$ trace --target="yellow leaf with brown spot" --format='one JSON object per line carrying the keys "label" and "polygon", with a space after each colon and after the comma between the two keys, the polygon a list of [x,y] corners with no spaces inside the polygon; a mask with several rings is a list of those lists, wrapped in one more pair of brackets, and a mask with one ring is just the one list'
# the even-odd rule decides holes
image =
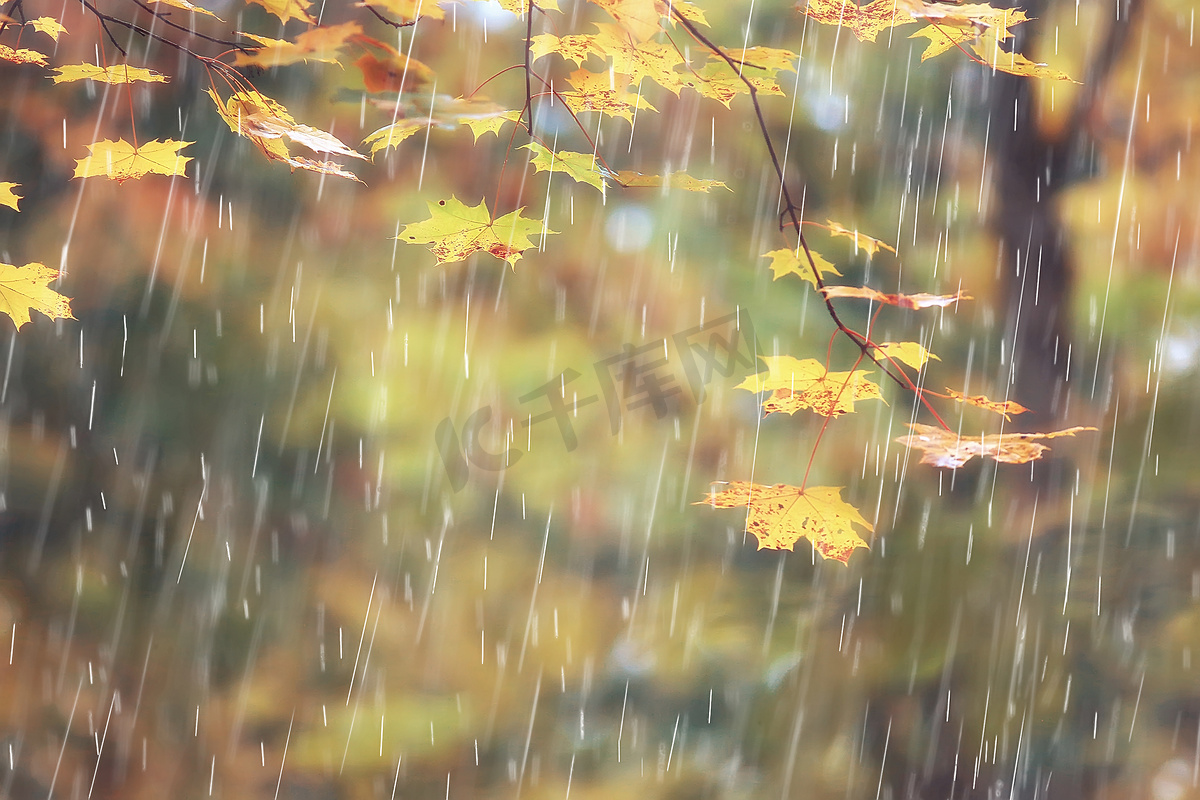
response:
{"label": "yellow leaf with brown spot", "polygon": [[715,508],[747,507],[746,530],[757,538],[759,549],[793,550],[795,542],[806,537],[823,557],[846,563],[855,549],[869,546],[855,530],[856,526],[869,532],[874,529],[855,508],[840,498],[841,487],[815,487],[806,489],[782,484],[769,486],[734,480],[693,505],[709,505]]}
{"label": "yellow leaf with brown spot", "polygon": [[0,44],[0,60],[4,60],[20,64],[35,64],[43,67],[48,66],[47,56],[39,52],[25,48],[15,49],[7,45]]}
{"label": "yellow leaf with brown spot", "polygon": [[0,262],[0,312],[10,317],[19,329],[31,320],[30,311],[35,310],[53,319],[74,319],[68,298],[49,288],[48,284],[59,277],[59,270],[48,267],[40,263],[31,263],[20,267]]}
{"label": "yellow leaf with brown spot", "polygon": [[862,6],[852,0],[800,0],[796,8],[810,18],[822,23],[836,25],[849,29],[862,41],[874,41],[879,33],[890,28],[927,20],[943,26],[970,26],[979,29],[995,30],[1002,40],[1010,37],[1009,28],[1029,19],[1022,10],[997,8],[984,3],[927,2],[923,0],[875,0]]}
{"label": "yellow leaf with brown spot", "polygon": [[172,140],[154,140],[142,143],[136,147],[122,139],[115,141],[103,140],[87,145],[90,155],[86,158],[77,160],[73,178],[105,177],[121,183],[127,180],[140,178],[147,174],[158,174],[172,176],[184,176],[186,164],[192,157],[179,155],[179,150],[194,143]]}
{"label": "yellow leaf with brown spot", "polygon": [[830,372],[822,362],[812,359],[799,359],[789,356],[759,356],[768,368],[768,372],[750,376],[736,387],[755,393],[770,391],[771,395],[763,403],[764,416],[778,412],[793,414],[798,410],[809,409],[824,416],[835,417],[854,411],[855,401],[883,399],[879,385],[868,379],[869,371]]}
{"label": "yellow leaf with brown spot", "polygon": [[524,251],[537,246],[531,238],[557,233],[543,226],[541,220],[532,220],[521,216],[523,207],[493,220],[484,201],[470,208],[453,196],[448,200],[428,203],[431,218],[422,222],[408,224],[396,239],[411,244],[428,244],[440,264],[464,260],[474,253],[482,251],[506,261],[514,268]]}
{"label": "yellow leaf with brown spot", "polygon": [[624,119],[632,123],[634,112],[638,110],[657,111],[640,93],[628,89],[629,81],[623,76],[615,76],[612,83],[608,73],[594,73],[584,70],[577,70],[565,79],[575,91],[559,92],[558,96],[571,111],[576,114],[593,111]]}
{"label": "yellow leaf with brown spot", "polygon": [[1074,435],[1079,432],[1097,430],[1093,427],[1077,426],[1058,431],[1043,433],[1010,433],[964,437],[939,427],[916,423],[907,425],[913,432],[894,440],[906,446],[924,451],[920,463],[943,468],[957,469],[976,456],[991,458],[1000,463],[1021,464],[1042,458],[1042,453],[1050,448],[1040,440]]}

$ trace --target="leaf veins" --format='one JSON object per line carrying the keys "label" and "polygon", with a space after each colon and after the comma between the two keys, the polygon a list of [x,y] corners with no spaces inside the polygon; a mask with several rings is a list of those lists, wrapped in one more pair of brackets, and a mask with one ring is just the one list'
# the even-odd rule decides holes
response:
{"label": "leaf veins", "polygon": [[867,379],[868,371],[830,372],[825,365],[814,359],[798,359],[788,356],[759,356],[768,368],[768,372],[748,377],[736,387],[756,393],[770,390],[771,394],[763,403],[764,416],[778,412],[793,414],[800,409],[809,409],[823,416],[835,417],[852,412],[857,401],[883,398],[879,385]]}
{"label": "leaf veins", "polygon": [[540,220],[532,220],[521,216],[521,208],[493,220],[484,200],[474,207],[469,207],[453,196],[448,200],[428,203],[431,216],[427,221],[409,224],[395,239],[411,244],[429,244],[439,264],[462,261],[477,252],[483,251],[507,262],[514,267],[524,251],[536,246],[531,237],[557,233],[544,227]]}
{"label": "leaf veins", "polygon": [[68,298],[49,288],[47,284],[58,279],[60,271],[38,263],[31,263],[21,267],[0,262],[0,312],[10,317],[18,329],[31,321],[30,311],[35,310],[53,319],[74,319]]}
{"label": "leaf veins", "polygon": [[194,143],[172,140],[154,140],[142,143],[136,147],[123,139],[117,141],[103,140],[87,145],[90,155],[83,159],[77,159],[74,178],[105,177],[121,183],[127,180],[140,178],[148,174],[158,174],[172,176],[185,176],[185,167],[192,157],[179,155],[179,150]]}
{"label": "leaf veins", "polygon": [[841,487],[815,487],[806,489],[782,484],[767,486],[741,481],[728,482],[722,491],[715,492],[693,505],[709,505],[715,508],[748,507],[746,529],[758,539],[758,549],[793,550],[795,542],[806,537],[823,557],[846,563],[855,549],[870,546],[855,532],[855,525],[871,532],[872,527],[855,508],[840,498]]}

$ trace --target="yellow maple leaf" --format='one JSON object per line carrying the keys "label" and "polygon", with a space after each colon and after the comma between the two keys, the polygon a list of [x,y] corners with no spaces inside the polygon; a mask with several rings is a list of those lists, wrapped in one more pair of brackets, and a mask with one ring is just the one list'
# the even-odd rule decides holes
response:
{"label": "yellow maple leaf", "polygon": [[308,10],[311,5],[307,0],[248,0],[248,2],[260,6],[280,19],[283,24],[292,19],[298,19],[309,24],[316,24],[316,20],[311,15]]}
{"label": "yellow maple leaf", "polygon": [[939,427],[916,423],[907,425],[913,432],[894,440],[908,447],[923,450],[921,463],[943,468],[957,469],[976,456],[989,457],[1001,463],[1021,464],[1040,459],[1044,451],[1050,449],[1039,440],[1075,435],[1079,432],[1097,430],[1093,427],[1076,426],[1062,430],[1044,433],[1022,433],[1018,432],[970,437],[961,437],[956,433]]}
{"label": "yellow maple leaf", "polygon": [[0,262],[0,313],[7,315],[13,320],[18,330],[31,320],[30,311],[35,310],[53,319],[74,319],[68,298],[49,288],[47,284],[59,278],[59,271],[39,263],[31,263],[20,267]]}
{"label": "yellow maple leaf", "polygon": [[148,69],[121,65],[102,67],[91,64],[84,63],[57,67],[53,70],[55,74],[50,76],[55,84],[84,80],[93,80],[115,85],[141,81],[167,83],[167,76]]}
{"label": "yellow maple leaf", "polygon": [[673,43],[652,41],[635,41],[618,26],[610,24],[597,24],[598,31],[595,44],[611,61],[614,72],[628,77],[632,85],[637,86],[646,78],[677,95],[688,85],[684,73],[675,71],[675,67],[685,64],[683,55]]}
{"label": "yellow maple leaf", "polygon": [[796,8],[810,18],[822,23],[842,26],[850,30],[862,41],[874,41],[881,31],[899,26],[929,20],[939,25],[998,29],[1002,39],[1009,36],[1009,27],[1027,20],[1025,12],[1018,10],[996,8],[985,3],[925,2],[921,0],[874,0],[866,5],[860,5],[852,0],[800,0]]}
{"label": "yellow maple leaf", "polygon": [[206,90],[216,105],[219,114],[231,130],[254,141],[269,159],[282,161],[295,168],[352,177],[350,173],[330,169],[330,162],[317,162],[310,159],[293,157],[287,145],[288,141],[301,145],[319,154],[333,153],[366,160],[367,157],[350,148],[330,133],[296,122],[283,105],[256,91],[237,91],[224,102],[211,88]]}
{"label": "yellow maple leaf", "polygon": [[752,85],[757,93],[782,96],[784,92],[774,78],[779,68],[760,69],[743,63],[741,74],[734,70],[724,59],[713,58],[700,69],[681,77],[683,83],[705,97],[716,100],[729,108],[733,98],[741,94],[749,94],[748,82]]}
{"label": "yellow maple leaf", "polygon": [[[816,287],[817,283],[816,279],[806,257],[801,257],[794,250],[786,249],[778,249],[765,253],[762,257],[773,259],[769,267],[773,274],[773,280],[777,280],[785,275],[794,274]],[[831,274],[840,277],[840,273],[835,266],[816,251],[810,250],[814,262],[821,277]]]}
{"label": "yellow maple leaf", "polygon": [[103,140],[87,145],[90,155],[83,159],[78,159],[73,178],[106,177],[121,183],[127,180],[140,178],[147,174],[158,174],[172,176],[184,176],[185,166],[192,157],[179,155],[179,150],[194,143],[172,140],[154,140],[142,143],[136,147],[122,139],[115,141]]}
{"label": "yellow maple leaf", "polygon": [[632,122],[634,112],[639,110],[658,111],[643,95],[628,88],[628,79],[614,75],[612,83],[607,73],[593,73],[586,70],[577,70],[567,77],[567,81],[575,90],[559,92],[558,96],[573,113],[598,112]]}
{"label": "yellow maple leaf", "polygon": [[978,35],[978,30],[973,26],[955,26],[942,24],[936,25],[930,24],[909,35],[909,39],[926,38],[930,41],[922,53],[921,60],[924,61],[942,54],[955,47],[973,41]]}
{"label": "yellow maple leaf", "polygon": [[772,393],[763,403],[764,416],[779,412],[794,414],[797,410],[808,409],[824,416],[835,417],[852,412],[857,401],[883,398],[879,386],[867,378],[870,373],[864,369],[845,372],[831,372],[820,362],[814,359],[799,359],[789,356],[759,356],[769,371],[748,377],[736,387],[757,394],[768,390]]}
{"label": "yellow maple leaf", "polygon": [[570,34],[562,37],[552,34],[540,34],[531,38],[530,45],[531,58],[537,60],[549,54],[554,53],[565,59],[574,62],[578,68],[593,54],[603,58],[604,54],[594,34]]}
{"label": "yellow maple leaf", "polygon": [[621,27],[637,41],[644,41],[654,36],[662,30],[660,20],[668,11],[666,3],[661,0],[591,0],[592,3],[605,9]]}
{"label": "yellow maple leaf", "polygon": [[501,110],[494,113],[478,114],[462,114],[457,116],[457,122],[469,127],[476,142],[481,135],[487,133],[498,134],[501,128],[509,122],[519,122],[523,113],[519,110]]}
{"label": "yellow maple leaf", "polygon": [[514,268],[524,251],[536,246],[531,237],[548,235],[557,233],[543,226],[541,220],[532,220],[521,216],[521,208],[493,220],[484,200],[474,207],[468,207],[453,196],[448,200],[428,203],[431,219],[409,225],[395,238],[410,244],[429,244],[439,264],[461,261],[477,252],[483,251],[508,262]]}
{"label": "yellow maple leaf", "polygon": [[947,388],[946,393],[954,400],[1003,415],[1007,421],[1012,419],[1010,415],[1026,413],[1030,410],[1015,401],[994,401],[982,395],[972,396],[967,396],[954,390]]}
{"label": "yellow maple leaf", "polygon": [[156,5],[163,5],[209,16],[221,21],[219,17],[209,10],[186,0],[148,0],[149,3]]}
{"label": "yellow maple leaf", "polygon": [[23,196],[17,195],[13,190],[20,187],[20,184],[12,182],[0,182],[0,205],[7,206],[18,212],[18,202]]}
{"label": "yellow maple leaf", "polygon": [[730,189],[724,182],[712,179],[698,179],[683,171],[679,171],[666,175],[649,175],[629,170],[618,170],[611,176],[624,188],[651,188],[660,187],[666,189],[681,189],[687,191],[707,193],[714,188]]}
{"label": "yellow maple leaf", "polygon": [[607,172],[593,154],[564,151],[552,152],[539,143],[532,142],[521,147],[534,153],[531,162],[537,172],[545,171],[563,173],[577,182],[585,183],[604,193],[606,184],[605,179]]}
{"label": "yellow maple leaf", "polygon": [[805,489],[784,484],[769,486],[740,481],[726,483],[724,490],[712,492],[703,500],[693,505],[709,505],[715,508],[747,507],[746,530],[757,538],[759,549],[793,550],[795,542],[806,537],[823,557],[846,563],[855,549],[869,546],[855,530],[855,525],[871,532],[873,528],[857,510],[840,498],[841,487],[816,487]]}
{"label": "yellow maple leaf", "polygon": [[994,31],[988,30],[971,47],[987,66],[999,71],[1016,75],[1051,79],[1078,83],[1067,74],[1044,64],[1034,62],[1019,53],[1009,52],[1002,48]]}
{"label": "yellow maple leaf", "polygon": [[903,363],[919,371],[931,359],[940,361],[939,357],[929,352],[923,345],[913,342],[905,342],[899,343],[889,342],[878,345],[875,349],[878,358],[886,357]]}
{"label": "yellow maple leaf", "polygon": [[65,27],[55,18],[47,16],[43,16],[29,21],[27,24],[39,32],[49,36],[57,42],[60,35],[66,31]]}
{"label": "yellow maple leaf", "polygon": [[363,139],[363,144],[370,146],[370,156],[374,157],[377,152],[392,147],[397,147],[401,142],[427,127],[427,121],[407,118],[403,118],[394,123],[376,130]]}
{"label": "yellow maple leaf", "polygon": [[4,60],[20,64],[36,64],[43,67],[48,66],[47,56],[39,52],[26,48],[15,49],[7,45],[0,44],[0,60]]}

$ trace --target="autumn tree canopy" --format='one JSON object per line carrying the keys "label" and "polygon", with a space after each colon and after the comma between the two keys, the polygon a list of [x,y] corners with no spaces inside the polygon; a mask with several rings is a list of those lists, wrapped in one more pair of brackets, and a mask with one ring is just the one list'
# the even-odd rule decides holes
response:
{"label": "autumn tree canopy", "polygon": [[[581,192],[690,192],[735,197],[743,188],[732,175],[709,174],[685,162],[657,175],[641,171],[632,133],[686,92],[702,97],[713,112],[745,118],[778,192],[777,225],[783,245],[764,253],[774,280],[806,281],[825,310],[832,334],[857,352],[851,363],[833,363],[830,352],[813,356],[758,354],[765,371],[745,378],[738,388],[763,396],[762,414],[812,412],[827,419],[809,455],[809,466],[833,419],[890,396],[908,396],[934,424],[916,424],[896,441],[921,451],[923,463],[954,469],[976,456],[1013,464],[1038,459],[1048,447],[1040,441],[1090,428],[1034,433],[961,429],[946,423],[939,410],[962,403],[997,414],[1007,423],[1026,409],[1013,397],[995,398],[927,387],[953,381],[936,375],[939,358],[921,341],[885,341],[874,324],[885,307],[927,314],[952,314],[971,299],[968,289],[893,294],[870,286],[840,283],[845,248],[885,260],[896,251],[877,231],[861,232],[853,224],[805,219],[800,184],[818,179],[788,174],[780,144],[764,117],[764,107],[785,97],[800,65],[800,43],[729,42],[710,34],[703,3],[660,0],[591,0],[562,8],[554,1],[500,0],[500,5],[523,20],[523,33],[488,41],[523,57],[475,85],[450,86],[412,52],[428,28],[454,26],[460,3],[401,0],[313,6],[303,0],[257,0],[213,10],[187,0],[51,5],[32,0],[10,0],[0,21],[0,57],[53,86],[85,82],[106,135],[77,147],[75,181],[195,180],[207,143],[187,138],[155,137],[138,128],[135,106],[176,80],[168,68],[172,56],[202,76],[182,89],[207,95],[210,114],[281,169],[326,180],[388,181],[390,158],[420,159],[430,140],[468,128],[475,151],[502,152],[500,169],[448,195],[429,195],[427,219],[400,219],[396,230],[378,229],[378,236],[427,251],[445,270],[471,258],[492,259],[518,281],[555,253],[556,240],[573,234],[521,190],[541,175],[577,183]],[[921,41],[921,59],[958,59],[998,73],[1070,87],[1078,79],[1056,63],[1042,63],[1015,48],[1019,27],[1031,22],[1024,10],[978,3],[806,0],[794,10],[814,24],[838,26],[864,43],[902,36]],[[790,549],[798,538],[808,538],[822,555],[845,562],[864,542],[855,530],[872,528],[835,487],[807,487],[807,477],[798,487],[737,481],[711,490],[698,504],[749,507],[747,527],[763,547]],[[317,64],[338,64],[346,75],[340,100],[372,130],[355,138],[316,120],[300,120],[264,88],[279,70],[305,70]],[[52,287],[59,271],[37,263],[0,265],[1,310],[22,327],[33,309],[52,318],[71,319],[71,305]],[[567,150],[539,117],[564,108],[589,150]],[[625,153],[605,153],[597,138],[600,124],[623,125],[630,144]],[[23,186],[0,182],[0,202],[21,212]],[[72,41],[95,34],[94,58],[84,61]],[[866,326],[847,323],[847,307],[867,307]],[[63,121],[64,141],[79,138]]]}

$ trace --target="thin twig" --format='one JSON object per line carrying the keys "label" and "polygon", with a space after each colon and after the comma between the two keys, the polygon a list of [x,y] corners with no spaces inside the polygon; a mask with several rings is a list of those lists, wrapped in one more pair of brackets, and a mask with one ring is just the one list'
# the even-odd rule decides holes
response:
{"label": "thin twig", "polygon": [[150,14],[169,27],[194,37],[211,43],[218,44],[244,52],[248,52],[263,47],[257,44],[251,45],[225,40],[207,35],[190,27],[179,24],[170,19],[167,12],[159,11],[138,0],[129,0],[143,10]]}
{"label": "thin twig", "polygon": [[376,17],[381,21],[390,26],[397,29],[414,26],[416,24],[416,20],[405,22],[398,22],[385,16],[370,4],[364,6]]}
{"label": "thin twig", "polygon": [[532,30],[532,23],[534,7],[532,0],[527,0],[525,48],[525,100],[528,117],[527,130],[530,137],[534,137],[534,113],[531,86],[532,60],[531,48]]}
{"label": "thin twig", "polygon": [[[743,74],[736,62],[718,46],[697,29],[676,7],[672,6],[671,13],[691,36],[723,60],[735,71],[748,90],[762,137],[780,184],[781,192],[785,205],[784,215],[788,217],[795,228],[799,247],[804,251],[818,291],[826,286],[816,266],[815,260],[801,229],[798,207],[793,200],[784,177],[784,173],[770,134],[753,82]],[[831,300],[821,292],[827,312],[837,327],[865,356],[873,362],[898,385],[906,389],[910,387],[875,356],[867,339],[844,324]]]}

